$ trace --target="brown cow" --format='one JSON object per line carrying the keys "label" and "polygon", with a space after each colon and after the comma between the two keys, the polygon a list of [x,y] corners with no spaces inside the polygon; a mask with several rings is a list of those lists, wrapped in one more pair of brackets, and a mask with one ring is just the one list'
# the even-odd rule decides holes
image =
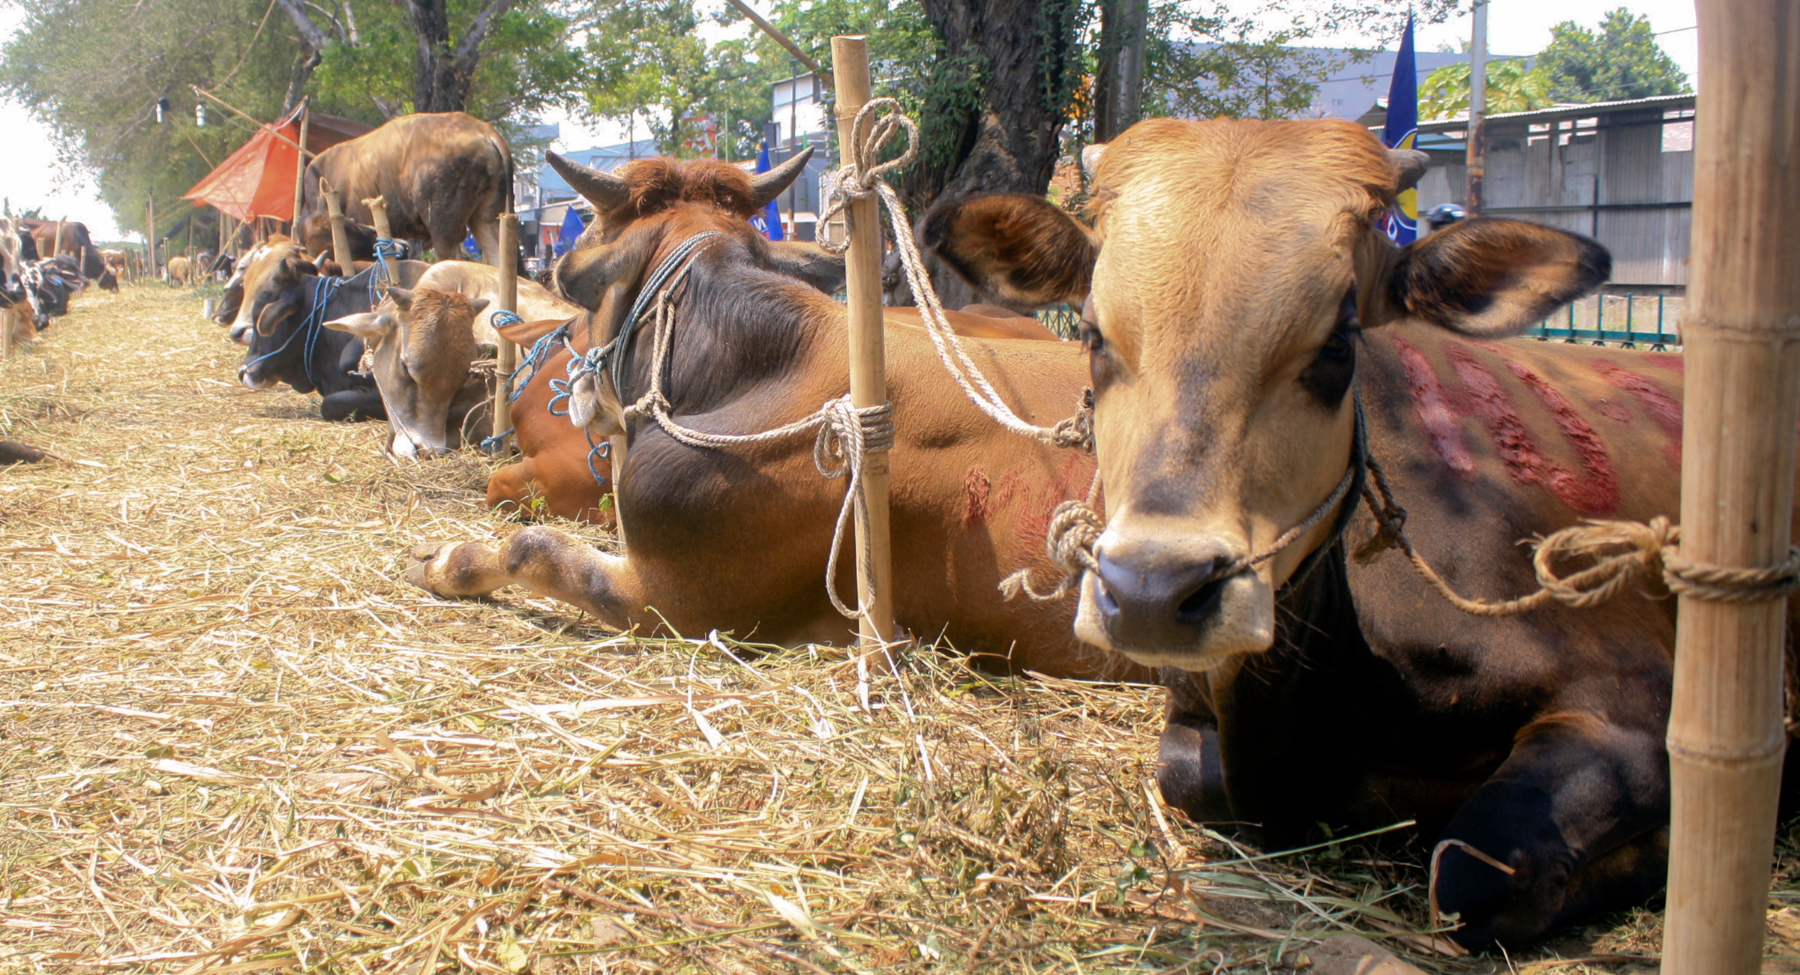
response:
{"label": "brown cow", "polygon": [[[651,341],[642,332],[623,359],[624,388],[613,392],[609,369],[603,369],[593,433],[611,439],[623,555],[608,554],[554,529],[533,525],[509,537],[499,550],[474,542],[421,546],[408,580],[440,595],[475,596],[517,584],[575,605],[612,627],[702,633],[714,628],[773,643],[852,640],[852,625],[833,610],[822,583],[845,484],[819,475],[811,434],[744,448],[702,449],[684,446],[654,422],[623,419],[620,401],[634,401],[647,389]],[[552,163],[598,210],[597,222],[555,269],[559,290],[589,310],[576,322],[596,349],[613,338],[644,278],[684,245],[700,246],[677,293],[666,392],[678,421],[711,432],[749,434],[806,416],[847,391],[845,306],[776,267],[769,243],[748,226],[748,218],[797,176],[809,153],[803,154],[756,178],[715,161],[639,160],[614,177],[551,156]],[[1088,455],[1024,440],[997,428],[963,398],[920,329],[888,329],[889,386],[897,435],[892,455],[895,600],[899,625],[930,639],[939,637],[997,667],[1096,678],[1143,678],[1147,672],[1113,656],[1084,651],[1071,633],[1071,601],[1047,607],[1003,600],[996,584],[1016,568],[1045,565],[1040,535],[1054,505],[1085,493],[1093,470]],[[1077,404],[1086,376],[1074,343],[998,340],[970,343],[970,352],[1022,415],[1041,423],[1061,419]],[[833,583],[842,591],[851,584],[848,552]]]}
{"label": "brown cow", "polygon": [[74,257],[78,262],[79,273],[86,278],[100,278],[106,270],[106,265],[85,224],[77,221],[53,221],[27,217],[17,218],[19,226],[32,237],[39,258],[47,260],[65,254]]}
{"label": "brown cow", "polygon": [[[611,505],[602,502],[610,490],[610,443],[566,422],[566,409],[553,411],[561,399],[550,381],[565,381],[571,348],[578,354],[587,351],[585,330],[576,329],[573,334],[558,335],[537,353],[542,359],[527,364],[529,375],[520,381],[511,416],[521,459],[495,472],[488,483],[488,505],[528,517],[550,515],[612,527],[615,521]],[[980,338],[1058,340],[1058,336],[1031,317],[1019,316],[1006,309],[976,305],[945,313],[952,327],[960,336]],[[796,276],[830,294],[842,286],[842,262],[803,269],[790,262]],[[522,322],[502,330],[503,335],[526,347],[560,329],[557,321]],[[917,308],[884,308],[887,321],[920,328]],[[770,252],[779,254],[783,248],[802,248],[810,245],[776,244]]]}
{"label": "brown cow", "polygon": [[462,112],[403,115],[368,133],[323,151],[308,165],[303,182],[302,239],[310,253],[323,254],[331,249],[331,232],[325,203],[318,190],[321,175],[340,194],[349,223],[350,245],[356,259],[373,259],[373,216],[362,200],[383,197],[391,230],[397,239],[429,239],[439,261],[457,258],[466,234],[473,233],[486,261],[491,264],[498,245],[498,215],[509,208],[514,164],[506,142],[492,126]]}
{"label": "brown cow", "polygon": [[1640,902],[1661,887],[1666,867],[1669,715],[1675,604],[1624,599],[1593,610],[1545,606],[1507,619],[1468,616],[1435,593],[1394,546],[1392,529],[1357,506],[1364,456],[1384,466],[1416,549],[1457,591],[1498,600],[1534,590],[1537,580],[1517,542],[1595,517],[1642,520],[1679,511],[1681,357],[1506,340],[1607,278],[1610,257],[1596,242],[1540,226],[1498,219],[1470,219],[1396,251],[1374,224],[1424,167],[1420,153],[1391,152],[1349,122],[1150,122],[1139,123],[1099,154],[1092,231],[1032,197],[994,197],[941,206],[926,221],[925,241],[964,273],[1023,300],[1081,301],[1096,398],[1095,429],[1107,511],[1081,591],[1078,634],[1163,672],[1171,692],[1160,779],[1165,798],[1202,821],[1250,823],[1271,843],[1288,844],[1318,829],[1377,827],[1412,817],[1438,846],[1432,896],[1463,923],[1453,937],[1470,947],[1525,944],[1580,915]]}

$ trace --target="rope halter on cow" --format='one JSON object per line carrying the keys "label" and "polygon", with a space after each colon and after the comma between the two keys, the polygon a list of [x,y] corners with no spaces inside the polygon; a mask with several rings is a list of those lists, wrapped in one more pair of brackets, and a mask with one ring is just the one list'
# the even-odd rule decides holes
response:
{"label": "rope halter on cow", "polygon": [[[838,515],[825,575],[827,594],[834,608],[847,618],[860,619],[864,610],[850,608],[837,593],[836,580],[840,554],[852,513],[868,516],[860,481],[867,452],[891,450],[894,438],[890,403],[857,409],[847,395],[831,399],[807,417],[756,434],[738,435],[707,433],[678,423],[663,388],[672,349],[677,294],[699,255],[726,237],[719,231],[706,231],[682,241],[652,272],[612,341],[579,355],[570,347],[568,400],[570,421],[585,429],[599,413],[601,381],[609,381],[618,400],[624,402],[625,356],[648,311],[652,322],[652,351],[648,389],[635,401],[621,409],[622,420],[647,416],[678,442],[694,448],[719,449],[773,442],[809,433],[814,434],[813,458],[816,467],[825,478],[847,478],[847,493]],[[868,555],[868,540],[863,538],[864,554]]]}

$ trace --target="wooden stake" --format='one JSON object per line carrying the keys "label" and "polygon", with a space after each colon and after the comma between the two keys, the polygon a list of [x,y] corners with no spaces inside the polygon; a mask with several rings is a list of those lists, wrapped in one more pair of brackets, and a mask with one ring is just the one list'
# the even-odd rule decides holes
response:
{"label": "wooden stake", "polygon": [[304,177],[307,166],[307,154],[306,149],[310,119],[310,107],[302,107],[299,131],[299,141],[296,145],[296,162],[295,195],[292,220],[290,222],[290,235],[304,247],[303,230],[301,226],[304,183]]}
{"label": "wooden stake", "polygon": [[156,225],[153,194],[148,194],[147,199],[147,254],[149,262],[147,273],[153,279],[158,277],[158,267],[156,259]]}
{"label": "wooden stake", "polygon": [[[1800,153],[1800,95],[1791,82],[1800,67],[1800,12],[1790,0],[1698,0],[1700,92],[1696,115],[1690,314],[1683,324],[1686,366],[1681,556],[1726,567],[1761,567],[1782,564],[1790,543],[1800,372],[1800,244],[1791,231],[1800,214],[1800,184],[1785,169]],[[1674,692],[1668,736],[1672,779],[1671,861],[1662,971],[1666,975],[1753,975],[1761,970],[1778,795],[1785,750],[1783,692],[1784,600],[1732,603],[1682,597],[1678,624]]]}
{"label": "wooden stake", "polygon": [[332,254],[342,268],[342,275],[347,278],[355,274],[353,263],[349,257],[351,252],[339,193],[333,189],[324,177],[320,177],[319,184],[321,194],[327,205],[332,237]]}
{"label": "wooden stake", "polygon": [[47,256],[52,260],[60,253],[62,242],[63,232],[66,220],[66,217],[57,221],[51,254]]}
{"label": "wooden stake", "polygon": [[[851,202],[847,209],[847,230],[850,243],[846,259],[851,404],[859,408],[887,402],[881,279],[882,248],[878,201],[871,197]],[[893,628],[892,580],[889,511],[889,453],[885,450],[866,453],[861,479],[868,514],[857,521],[859,599],[864,614],[860,624],[861,645],[868,650],[891,639]],[[853,130],[857,112],[872,98],[866,38],[859,36],[837,36],[832,39],[837,116],[841,155],[845,164],[859,163]]]}
{"label": "wooden stake", "polygon": [[[391,241],[391,228],[385,207],[385,196],[376,197],[362,200],[363,205],[370,210],[378,238]],[[388,281],[392,284],[397,284],[396,267],[377,245],[377,258],[381,261]]]}
{"label": "wooden stake", "polygon": [[190,209],[187,215],[186,230],[186,242],[185,255],[188,261],[187,286],[191,288],[195,286],[197,277],[194,258],[193,241],[193,230],[195,220],[200,209],[196,206]]}
{"label": "wooden stake", "polygon": [[[498,272],[498,308],[517,312],[517,258],[519,222],[516,213],[505,213],[500,216],[496,259]],[[513,426],[510,415],[510,376],[517,366],[518,346],[503,336],[499,340],[496,365],[496,380],[491,414],[494,435],[499,438],[495,452],[505,452],[511,437],[506,433]]]}

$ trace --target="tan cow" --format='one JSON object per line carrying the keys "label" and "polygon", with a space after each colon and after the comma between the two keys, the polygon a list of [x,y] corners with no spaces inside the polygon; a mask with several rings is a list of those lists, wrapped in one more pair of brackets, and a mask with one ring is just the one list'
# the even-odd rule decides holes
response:
{"label": "tan cow", "polygon": [[184,256],[169,257],[165,265],[165,280],[171,287],[180,286],[185,286],[189,284],[192,271],[190,260]]}
{"label": "tan cow", "polygon": [[[1682,357],[1509,340],[1608,278],[1610,257],[1596,242],[1532,223],[1472,218],[1397,250],[1375,225],[1423,168],[1422,154],[1384,149],[1365,129],[1344,122],[1143,121],[1097,154],[1091,229],[1036,198],[998,196],[941,205],[925,221],[924,241],[968,276],[1022,300],[1083,302],[1106,522],[1082,576],[1078,634],[1163,672],[1171,692],[1159,776],[1165,798],[1200,820],[1252,824],[1270,844],[1414,819],[1434,860],[1431,897],[1462,923],[1452,936],[1470,948],[1524,945],[1581,916],[1642,902],[1661,887],[1668,859],[1668,716],[1676,604],[1625,597],[1591,610],[1551,603],[1506,618],[1470,614],[1441,597],[1400,550],[1403,537],[1456,591],[1496,601],[1533,592],[1538,582],[1520,541],[1604,517],[1640,521],[1679,512]],[[1763,760],[1779,763],[1787,741],[1774,741]]]}
{"label": "tan cow", "polygon": [[[391,288],[376,310],[325,322],[325,327],[362,338],[366,350],[364,359],[375,378],[389,421],[388,452],[403,458],[430,458],[447,453],[466,438],[458,436],[466,420],[455,420],[458,411],[466,418],[470,410],[454,411],[455,401],[478,399],[491,387],[491,374],[472,374],[472,362],[493,356],[500,337],[493,324],[497,316],[513,315],[496,308],[500,272],[492,266],[463,261],[443,261],[432,265],[410,289]],[[540,284],[523,277],[517,281],[517,316],[528,321],[570,319],[580,312],[580,307],[558,299]],[[450,293],[469,299],[466,305],[444,299]]]}

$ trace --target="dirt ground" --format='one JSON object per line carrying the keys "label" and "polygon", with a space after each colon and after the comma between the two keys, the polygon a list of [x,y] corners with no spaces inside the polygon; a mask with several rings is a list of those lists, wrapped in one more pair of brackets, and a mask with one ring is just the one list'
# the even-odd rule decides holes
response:
{"label": "dirt ground", "polygon": [[[79,297],[37,347],[0,364],[0,437],[43,446],[58,459],[0,472],[0,972],[912,972],[1260,972],[1305,969],[1317,940],[1355,929],[1431,972],[1654,972],[1660,919],[1652,909],[1598,919],[1524,958],[1450,958],[1431,937],[1418,862],[1350,838],[1287,855],[1258,856],[1160,806],[1152,786],[1161,693],[1147,687],[987,679],[929,648],[866,662],[828,646],[773,652],[711,633],[654,642],[602,631],[568,608],[509,589],[490,602],[439,601],[398,581],[406,550],[423,540],[499,538],[517,527],[481,505],[491,461],[471,452],[427,465],[397,465],[380,456],[381,425],[324,425],[307,396],[242,390],[234,379],[241,352],[199,315],[200,295],[153,285]],[[1771,902],[1768,971],[1800,971],[1800,865],[1789,824]]]}

